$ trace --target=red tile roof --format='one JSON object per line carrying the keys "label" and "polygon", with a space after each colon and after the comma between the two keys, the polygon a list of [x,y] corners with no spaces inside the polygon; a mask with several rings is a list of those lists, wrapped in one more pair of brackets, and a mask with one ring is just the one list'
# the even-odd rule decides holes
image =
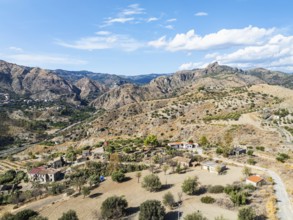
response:
{"label": "red tile roof", "polygon": [[264,179],[259,176],[255,175],[253,176],[251,176],[246,179],[249,180],[249,181],[257,183],[262,181]]}
{"label": "red tile roof", "polygon": [[42,175],[49,174],[53,174],[59,171],[51,168],[47,168],[40,166],[42,167],[37,167],[30,170],[29,173],[30,174],[37,174]]}

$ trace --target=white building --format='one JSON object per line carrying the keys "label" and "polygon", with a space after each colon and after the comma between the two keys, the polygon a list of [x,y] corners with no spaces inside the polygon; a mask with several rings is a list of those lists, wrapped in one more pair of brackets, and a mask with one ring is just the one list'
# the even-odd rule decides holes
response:
{"label": "white building", "polygon": [[263,184],[264,180],[263,178],[258,175],[254,175],[252,176],[248,176],[250,177],[246,178],[246,184],[251,184],[256,187],[259,186],[261,186]]}
{"label": "white building", "polygon": [[53,182],[57,181],[60,176],[60,171],[52,168],[40,167],[36,167],[38,168],[34,168],[28,172],[29,179],[32,181],[37,182],[45,183],[49,182]]}
{"label": "white building", "polygon": [[212,173],[220,173],[226,169],[226,165],[222,164],[219,164],[214,161],[205,161],[207,162],[203,162],[202,165],[202,169],[207,170]]}
{"label": "white building", "polygon": [[203,152],[202,147],[201,149],[197,143],[185,142],[170,142],[172,143],[168,143],[168,146],[173,148],[176,149],[188,150],[191,151],[196,152],[201,155]]}

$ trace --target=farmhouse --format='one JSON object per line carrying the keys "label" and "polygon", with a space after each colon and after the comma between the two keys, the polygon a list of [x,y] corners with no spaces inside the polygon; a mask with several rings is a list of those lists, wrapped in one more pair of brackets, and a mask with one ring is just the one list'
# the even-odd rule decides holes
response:
{"label": "farmhouse", "polygon": [[60,171],[52,168],[48,168],[44,167],[41,166],[41,167],[34,168],[28,172],[29,179],[32,181],[37,182],[45,183],[49,182],[53,182],[57,181],[60,177]]}
{"label": "farmhouse", "polygon": [[259,186],[260,186],[264,183],[264,179],[258,175],[254,175],[252,176],[248,176],[250,177],[246,178],[246,184],[251,184],[256,187]]}
{"label": "farmhouse", "polygon": [[246,149],[239,147],[235,147],[231,150],[230,155],[236,155],[237,156],[242,154],[246,154]]}
{"label": "farmhouse", "polygon": [[191,164],[191,159],[183,157],[177,156],[173,158],[172,157],[172,161],[175,161],[178,165],[179,163],[180,167],[189,167]]}
{"label": "farmhouse", "polygon": [[172,143],[168,143],[168,146],[173,148],[176,149],[188,150],[191,151],[199,153],[197,154],[202,154],[202,147],[201,149],[197,143],[187,142],[170,142]]}
{"label": "farmhouse", "polygon": [[207,162],[203,162],[202,165],[202,169],[207,170],[212,173],[220,173],[226,169],[226,165],[222,164],[219,164],[214,161],[205,161]]}

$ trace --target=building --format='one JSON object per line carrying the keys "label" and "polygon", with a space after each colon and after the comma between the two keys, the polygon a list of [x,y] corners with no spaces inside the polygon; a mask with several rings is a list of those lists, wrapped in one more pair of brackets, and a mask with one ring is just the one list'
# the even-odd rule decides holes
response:
{"label": "building", "polygon": [[49,162],[49,166],[52,168],[57,169],[62,167],[66,164],[63,158],[64,157],[58,157],[60,158],[55,158],[50,164]]}
{"label": "building", "polygon": [[103,157],[104,153],[104,148],[102,147],[98,147],[100,148],[96,148],[91,151],[92,155],[94,158],[98,158]]}
{"label": "building", "polygon": [[245,183],[247,184],[251,184],[256,187],[259,186],[260,186],[264,183],[264,179],[258,175],[252,175],[254,176],[250,176],[247,178],[246,179]]}
{"label": "building", "polygon": [[201,167],[203,168],[201,169],[207,170],[212,173],[220,173],[226,169],[226,165],[225,164],[221,164],[217,163],[214,161],[205,161],[207,162],[203,162]]}
{"label": "building", "polygon": [[203,151],[202,150],[197,143],[187,142],[170,142],[172,143],[168,143],[168,146],[173,148],[176,149],[188,150],[191,151],[199,153],[197,154],[202,154]]}
{"label": "building", "polygon": [[234,155],[237,156],[242,154],[246,154],[246,149],[239,147],[235,147],[231,150],[230,155]]}
{"label": "building", "polygon": [[53,182],[57,181],[60,177],[60,171],[52,168],[47,168],[42,166],[40,167],[34,168],[29,171],[28,174],[30,180],[36,182],[46,183],[49,182]]}
{"label": "building", "polygon": [[189,167],[191,164],[191,159],[183,157],[177,156],[173,158],[172,157],[172,161],[173,161],[180,165],[180,167]]}

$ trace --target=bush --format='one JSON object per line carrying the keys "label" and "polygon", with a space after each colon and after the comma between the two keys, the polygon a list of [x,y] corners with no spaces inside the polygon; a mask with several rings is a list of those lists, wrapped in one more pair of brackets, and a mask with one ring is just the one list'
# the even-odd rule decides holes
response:
{"label": "bush", "polygon": [[283,163],[290,158],[289,155],[288,155],[284,153],[279,153],[277,157],[276,156],[276,160]]}
{"label": "bush", "polygon": [[254,220],[256,219],[256,215],[254,211],[251,207],[247,208],[243,208],[239,210],[238,215],[238,220]]}
{"label": "bush", "polygon": [[108,198],[102,203],[101,210],[101,214],[104,219],[111,219],[120,218],[126,214],[126,209],[128,205],[128,204],[125,198],[116,196],[113,196]]}
{"label": "bush", "polygon": [[247,155],[252,156],[254,152],[253,150],[248,150],[247,153]]}
{"label": "bush", "polygon": [[216,186],[212,186],[208,188],[208,192],[211,193],[217,194],[218,193],[223,193],[224,189],[224,186],[218,185],[214,185]]}
{"label": "bush", "polygon": [[207,196],[205,196],[201,198],[201,201],[202,203],[211,204],[215,202],[215,199],[213,197]]}
{"label": "bush", "polygon": [[162,188],[161,187],[162,185],[160,180],[158,176],[153,174],[149,174],[151,175],[148,175],[143,178],[142,187],[151,192],[156,191],[157,191]]}
{"label": "bush", "polygon": [[139,220],[149,220],[147,219],[156,220],[163,220],[165,215],[165,208],[162,206],[160,201],[156,200],[148,200],[144,202],[140,205],[140,207]]}
{"label": "bush", "polygon": [[68,212],[62,214],[62,216],[57,220],[78,220],[78,217],[75,211],[74,210],[71,210],[67,211]]}
{"label": "bush", "polygon": [[13,220],[29,220],[30,218],[38,215],[38,213],[32,210],[28,209],[25,209],[21,211],[16,214],[15,215],[13,218]]}
{"label": "bush", "polygon": [[118,182],[120,183],[121,181],[122,183],[125,178],[125,174],[120,171],[116,171],[112,173],[111,177],[113,181]]}
{"label": "bush", "polygon": [[209,220],[207,218],[203,216],[200,212],[195,212],[193,213],[188,215],[183,219],[186,220]]}
{"label": "bush", "polygon": [[196,177],[192,178],[188,177],[190,178],[185,179],[182,185],[182,191],[187,194],[190,195],[191,195],[195,194],[198,186],[198,178]]}
{"label": "bush", "polygon": [[171,192],[167,192],[163,197],[163,203],[164,205],[169,207],[172,208],[175,203],[174,197],[172,193]]}

